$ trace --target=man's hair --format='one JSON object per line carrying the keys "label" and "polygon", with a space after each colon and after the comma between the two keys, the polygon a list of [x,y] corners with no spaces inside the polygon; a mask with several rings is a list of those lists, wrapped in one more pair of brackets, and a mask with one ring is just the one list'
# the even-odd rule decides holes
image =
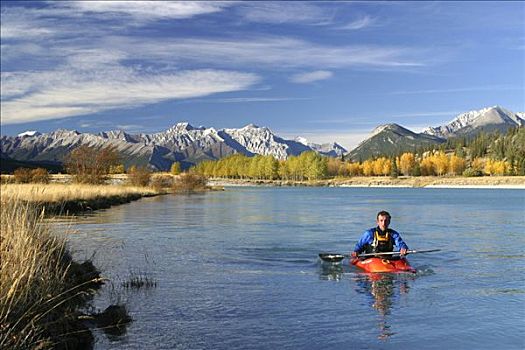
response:
{"label": "man's hair", "polygon": [[379,211],[376,217],[377,220],[379,217],[380,216],[385,216],[389,218],[390,220],[391,218],[391,214],[390,216],[389,212],[385,211]]}

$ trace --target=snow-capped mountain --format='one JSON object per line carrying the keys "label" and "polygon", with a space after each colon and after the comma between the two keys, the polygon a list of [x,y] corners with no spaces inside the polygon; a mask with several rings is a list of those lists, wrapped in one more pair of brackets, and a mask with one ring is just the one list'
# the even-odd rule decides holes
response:
{"label": "snow-capped mountain", "polygon": [[0,137],[1,152],[3,156],[22,161],[46,161],[56,163],[61,163],[69,152],[80,145],[86,145],[98,148],[109,146],[115,147],[122,157],[125,165],[146,165],[159,170],[168,170],[174,161],[182,162],[183,168],[207,159],[219,159],[230,154],[239,153],[251,156],[256,154],[271,155],[279,159],[284,159],[292,155],[298,155],[305,151],[318,149],[323,153],[330,154],[319,147],[310,147],[294,140],[286,140],[274,134],[269,128],[261,127],[251,124],[239,129],[227,129],[217,130],[213,128],[194,127],[188,123],[179,123],[163,132],[148,134],[129,134],[121,130],[115,130],[93,134],[61,129],[46,134],[32,133],[25,133],[21,136],[13,137],[4,136]]}
{"label": "snow-capped mountain", "polygon": [[243,147],[252,154],[271,155],[278,159],[283,160],[292,155],[297,155],[305,151],[311,150],[310,148],[298,142],[291,140],[286,140],[276,135],[267,127],[259,127],[253,124],[251,124],[239,129],[223,129],[222,132]]}
{"label": "snow-capped mountain", "polygon": [[498,106],[494,106],[479,110],[475,110],[460,114],[453,120],[446,125],[435,127],[430,127],[424,130],[423,133],[444,138],[460,136],[471,136],[481,131],[491,132],[496,130],[505,131],[512,127],[523,126],[525,122],[523,118],[523,114],[515,113]]}
{"label": "snow-capped mountain", "polygon": [[307,138],[301,137],[295,137],[295,141],[304,145],[317,152],[326,156],[335,157],[340,157],[344,154],[348,152],[347,150],[336,142],[332,143],[326,143],[320,144],[308,142]]}

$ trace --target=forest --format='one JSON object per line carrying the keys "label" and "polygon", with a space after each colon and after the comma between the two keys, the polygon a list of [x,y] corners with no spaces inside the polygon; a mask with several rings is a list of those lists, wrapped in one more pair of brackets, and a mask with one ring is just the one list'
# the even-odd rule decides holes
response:
{"label": "forest", "polygon": [[513,128],[504,133],[488,133],[482,132],[473,137],[451,138],[445,143],[391,156],[379,156],[359,162],[346,161],[344,157],[338,158],[325,157],[311,151],[280,161],[271,156],[258,155],[251,157],[240,154],[236,154],[214,161],[209,160],[200,163],[190,170],[208,177],[239,179],[276,180],[276,179],[297,181],[312,180],[334,177],[369,176],[456,176],[525,175],[525,128]]}

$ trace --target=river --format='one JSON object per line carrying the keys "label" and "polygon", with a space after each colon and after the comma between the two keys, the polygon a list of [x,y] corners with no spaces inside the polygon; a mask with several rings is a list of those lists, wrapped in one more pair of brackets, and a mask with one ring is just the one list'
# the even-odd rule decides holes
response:
{"label": "river", "polygon": [[[525,191],[512,189],[346,188],[309,188],[239,187],[220,192],[147,198],[58,224],[69,232],[69,243],[78,259],[93,257],[94,262],[110,280],[93,302],[100,309],[112,303],[125,303],[133,320],[124,334],[107,336],[101,331],[96,332],[96,349],[442,349],[525,349],[525,232],[523,224],[525,213]],[[442,249],[437,253],[409,255],[410,263],[419,271],[414,275],[364,275],[345,261],[340,265],[322,264],[317,255],[324,251],[348,253],[364,230],[373,226],[378,210],[388,210],[392,215],[391,227],[399,231],[411,249]],[[121,283],[133,276],[144,276],[156,282],[156,288],[125,289]]]}

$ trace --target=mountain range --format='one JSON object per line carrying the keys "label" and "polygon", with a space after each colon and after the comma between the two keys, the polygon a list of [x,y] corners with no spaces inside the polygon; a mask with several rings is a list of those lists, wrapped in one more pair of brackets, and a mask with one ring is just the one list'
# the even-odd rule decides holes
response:
{"label": "mountain range", "polygon": [[413,150],[421,146],[443,143],[448,137],[472,136],[482,131],[506,130],[511,127],[524,126],[523,113],[514,113],[498,106],[462,113],[446,125],[428,128],[421,133],[416,133],[396,124],[389,124],[378,126],[369,137],[349,152],[337,143],[316,144],[299,137],[294,140],[288,140],[278,136],[266,127],[261,127],[251,124],[239,129],[219,129],[192,126],[188,123],[179,123],[163,132],[148,134],[130,134],[120,130],[107,131],[96,134],[61,129],[45,134],[34,131],[25,132],[15,137],[9,136],[0,136],[0,159],[4,164],[10,161],[25,162],[36,162],[59,165],[71,150],[81,145],[86,145],[98,148],[112,145],[118,151],[125,166],[136,165],[148,166],[157,170],[168,170],[173,162],[180,162],[183,169],[205,160],[215,160],[237,152],[249,156],[258,155],[271,155],[278,159],[285,159],[290,156],[295,156],[307,151],[314,151],[326,156],[339,157],[344,155],[346,159],[362,160],[375,156]]}

